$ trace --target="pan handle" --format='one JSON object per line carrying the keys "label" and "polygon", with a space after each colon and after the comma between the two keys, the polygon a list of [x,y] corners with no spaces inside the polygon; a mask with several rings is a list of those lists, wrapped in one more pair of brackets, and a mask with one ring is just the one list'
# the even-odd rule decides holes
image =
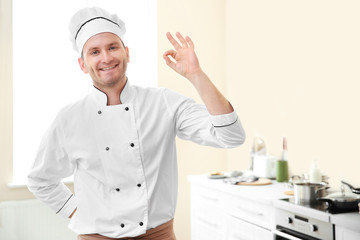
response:
{"label": "pan handle", "polygon": [[329,198],[323,197],[319,197],[321,198],[317,198],[317,200],[322,201],[327,203],[329,208],[333,207],[335,204],[334,205],[334,200],[333,200]]}
{"label": "pan handle", "polygon": [[352,192],[356,194],[360,194],[360,191],[357,189],[353,187],[353,186],[346,182],[342,180],[341,179],[341,183],[342,183],[348,186]]}
{"label": "pan handle", "polygon": [[316,196],[317,195],[319,191],[324,190],[326,190],[330,188],[329,186],[325,186],[318,188],[315,192]]}
{"label": "pan handle", "polygon": [[348,183],[342,180],[341,179],[341,183],[342,183],[348,186],[350,189],[354,189],[354,187]]}

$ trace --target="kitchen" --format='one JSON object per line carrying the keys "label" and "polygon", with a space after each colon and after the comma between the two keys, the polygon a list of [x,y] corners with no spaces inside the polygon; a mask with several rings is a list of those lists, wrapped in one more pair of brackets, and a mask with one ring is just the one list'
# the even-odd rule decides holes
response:
{"label": "kitchen", "polygon": [[[198,0],[194,1],[186,0],[177,1],[158,0],[158,48],[161,53],[169,47],[163,33],[170,30],[185,32],[196,42],[196,49],[202,65],[216,85],[223,91],[238,113],[247,133],[247,140],[244,145],[236,149],[224,150],[196,146],[188,142],[178,140],[179,183],[179,195],[175,227],[176,233],[179,239],[190,239],[190,185],[187,179],[187,175],[197,175],[215,171],[248,170],[253,137],[260,136],[266,140],[268,154],[281,156],[283,136],[288,138],[289,175],[308,173],[312,159],[318,159],[319,168],[329,177],[329,183],[332,189],[340,190],[340,180],[346,180],[356,186],[360,186],[359,173],[360,163],[357,151],[360,115],[356,109],[359,101],[359,96],[360,36],[358,29],[360,3],[356,1],[279,1]],[[11,119],[12,107],[7,103],[11,102],[11,81],[7,80],[11,74],[11,65],[6,59],[11,59],[10,50],[4,44],[6,33],[1,32],[1,57],[1,88],[0,101],[2,112],[0,146],[1,158],[0,201],[34,198],[25,188],[8,189],[7,184],[11,176]],[[176,79],[171,71],[161,64],[162,60],[160,54],[158,64],[159,86],[171,88],[200,101],[191,87],[181,79]],[[1,0],[1,15],[7,12],[9,1]]]}

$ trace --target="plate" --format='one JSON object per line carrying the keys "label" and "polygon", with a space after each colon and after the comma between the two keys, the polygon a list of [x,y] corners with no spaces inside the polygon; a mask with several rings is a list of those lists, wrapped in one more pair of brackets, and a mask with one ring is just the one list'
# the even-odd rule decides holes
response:
{"label": "plate", "polygon": [[222,174],[221,175],[219,174],[215,175],[208,175],[208,178],[211,179],[219,179],[226,178],[226,176]]}

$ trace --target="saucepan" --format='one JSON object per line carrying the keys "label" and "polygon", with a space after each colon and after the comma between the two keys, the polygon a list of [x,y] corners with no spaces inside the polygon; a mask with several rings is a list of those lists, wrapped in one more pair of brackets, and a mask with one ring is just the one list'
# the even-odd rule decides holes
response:
{"label": "saucepan", "polygon": [[322,198],[326,195],[326,191],[329,187],[327,183],[321,182],[323,183],[313,183],[303,182],[301,183],[294,183],[294,193],[295,203],[311,203],[316,202],[318,198]]}

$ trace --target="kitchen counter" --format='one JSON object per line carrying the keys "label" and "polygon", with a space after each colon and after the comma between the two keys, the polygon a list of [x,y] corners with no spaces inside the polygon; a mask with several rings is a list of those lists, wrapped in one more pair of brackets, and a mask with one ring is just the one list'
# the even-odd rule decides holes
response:
{"label": "kitchen counter", "polygon": [[337,214],[332,214],[328,212],[310,208],[292,203],[290,196],[284,194],[285,191],[289,190],[287,184],[274,181],[268,185],[253,186],[239,185],[232,185],[223,182],[223,179],[211,179],[206,175],[196,175],[187,177],[192,186],[191,195],[192,209],[191,213],[192,239],[211,239],[215,240],[232,239],[264,239],[268,240],[273,239],[272,232],[275,228],[276,224],[275,219],[277,209],[281,209],[292,212],[301,216],[308,217],[335,225],[336,240],[356,240],[360,239],[360,214],[357,212]]}
{"label": "kitchen counter", "polygon": [[209,179],[207,175],[195,175],[193,176],[188,176],[189,182],[205,186],[219,191],[251,200],[264,202],[262,203],[267,204],[272,204],[272,201],[276,199],[286,198],[290,197],[283,193],[288,189],[287,184],[283,183],[279,183],[275,181],[272,181],[272,184],[266,185],[254,186],[238,185],[234,185],[228,184],[223,182],[223,179]]}
{"label": "kitchen counter", "polygon": [[189,176],[188,179],[191,184],[191,240],[225,240],[239,239],[256,240],[260,239],[265,240],[274,240],[272,230],[275,229],[273,200],[287,197],[284,193],[287,189],[287,185],[273,181],[267,185],[252,186],[240,185],[235,185],[224,183],[223,179],[209,179],[207,175],[199,175],[195,176]]}

